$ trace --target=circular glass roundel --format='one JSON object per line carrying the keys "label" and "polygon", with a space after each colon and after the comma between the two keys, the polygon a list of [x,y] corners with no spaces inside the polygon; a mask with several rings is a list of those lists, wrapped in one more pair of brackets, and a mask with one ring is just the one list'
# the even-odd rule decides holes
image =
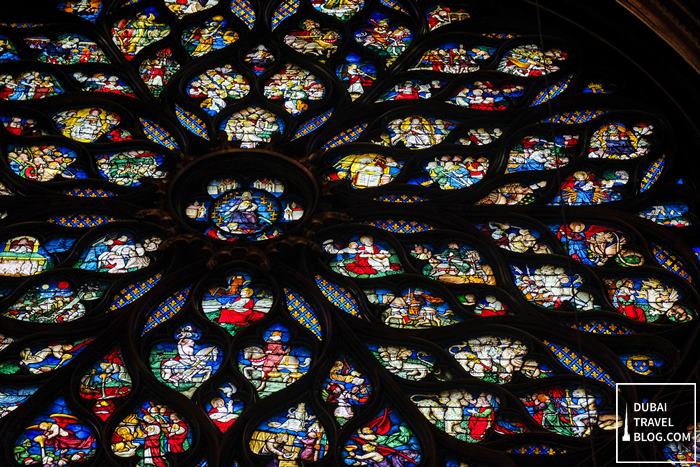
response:
{"label": "circular glass roundel", "polygon": [[[685,163],[698,136],[661,90],[618,53],[529,2],[480,2],[384,0],[59,0],[51,12],[30,12],[24,20],[0,19],[0,465],[91,466],[478,466],[607,464],[614,455],[616,430],[624,432],[622,407],[637,400],[621,383],[666,382],[696,374],[699,297],[697,179]],[[693,443],[673,440],[639,452],[677,462],[692,460]],[[692,434],[692,408],[679,406],[678,430]]]}
{"label": "circular glass roundel", "polygon": [[270,240],[299,228],[309,218],[315,207],[317,194],[314,179],[304,167],[290,159],[269,151],[240,150],[228,151],[198,159],[183,169],[178,175],[170,192],[175,211],[184,223],[210,237],[231,242],[242,240],[254,242]]}
{"label": "circular glass roundel", "polygon": [[255,190],[239,190],[225,193],[215,200],[211,210],[210,220],[220,229],[229,234],[237,235],[258,233],[276,222],[279,215],[279,207],[275,199],[266,192]]}

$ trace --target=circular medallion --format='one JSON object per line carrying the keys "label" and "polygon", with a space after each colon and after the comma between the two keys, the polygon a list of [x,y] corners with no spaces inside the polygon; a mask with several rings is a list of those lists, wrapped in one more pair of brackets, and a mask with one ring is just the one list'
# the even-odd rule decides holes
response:
{"label": "circular medallion", "polygon": [[279,217],[279,205],[274,196],[260,190],[237,190],[223,195],[213,203],[210,218],[212,223],[225,232],[237,235],[247,235],[260,232],[275,224]]}
{"label": "circular medallion", "polygon": [[175,182],[178,187],[171,192],[173,207],[184,223],[209,237],[229,242],[242,240],[256,242],[277,238],[301,226],[309,217],[315,207],[317,192],[315,181],[304,167],[292,160],[273,152],[258,150],[236,150],[217,153],[199,159],[183,169]]}

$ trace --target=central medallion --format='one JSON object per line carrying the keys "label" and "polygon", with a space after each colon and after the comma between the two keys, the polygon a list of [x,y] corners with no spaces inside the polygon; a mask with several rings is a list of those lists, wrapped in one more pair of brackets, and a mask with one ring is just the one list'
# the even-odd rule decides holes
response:
{"label": "central medallion", "polygon": [[237,190],[223,195],[214,202],[211,210],[210,219],[218,228],[230,234],[239,235],[246,235],[258,233],[275,224],[279,217],[279,204],[274,197],[261,190]]}
{"label": "central medallion", "polygon": [[183,169],[175,180],[171,194],[172,209],[184,223],[209,237],[228,242],[239,241],[259,242],[273,239],[299,228],[308,218],[315,206],[317,195],[317,188],[312,176],[303,166],[291,159],[273,152],[258,150],[235,150],[217,153],[200,158]]}

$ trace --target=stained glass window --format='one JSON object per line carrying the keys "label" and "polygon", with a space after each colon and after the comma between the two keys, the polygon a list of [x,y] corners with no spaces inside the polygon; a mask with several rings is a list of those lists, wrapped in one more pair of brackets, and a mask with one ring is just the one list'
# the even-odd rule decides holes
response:
{"label": "stained glass window", "polygon": [[[678,161],[689,155],[674,114],[651,104],[665,95],[622,57],[611,67],[572,30],[540,31],[530,6],[497,7],[488,2],[372,0],[64,0],[41,22],[3,21],[0,30],[0,465],[274,466],[329,465],[419,466],[512,465],[527,459],[590,459],[594,449],[612,449],[616,428],[615,383],[664,381],[696,364],[688,350],[697,329],[699,269],[694,174],[683,173]],[[668,460],[685,460],[693,446],[675,443],[664,447]],[[641,86],[625,85],[638,75]]]}

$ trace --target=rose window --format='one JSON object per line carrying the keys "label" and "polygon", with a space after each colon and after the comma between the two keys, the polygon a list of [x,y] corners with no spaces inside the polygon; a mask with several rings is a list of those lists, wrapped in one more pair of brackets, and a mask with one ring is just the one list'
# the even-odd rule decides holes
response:
{"label": "rose window", "polygon": [[[625,85],[638,71],[621,57],[610,72],[575,30],[539,31],[532,8],[471,3],[392,0],[64,0],[37,17],[0,23],[0,447],[1,465],[280,466],[310,465],[443,466],[591,462],[595,451],[613,452],[617,421],[615,383],[667,381],[693,367],[692,341],[698,322],[698,254],[692,174],[682,172],[678,115],[647,103],[665,97],[655,84]],[[669,460],[692,454],[692,444],[674,443],[665,447]]]}

